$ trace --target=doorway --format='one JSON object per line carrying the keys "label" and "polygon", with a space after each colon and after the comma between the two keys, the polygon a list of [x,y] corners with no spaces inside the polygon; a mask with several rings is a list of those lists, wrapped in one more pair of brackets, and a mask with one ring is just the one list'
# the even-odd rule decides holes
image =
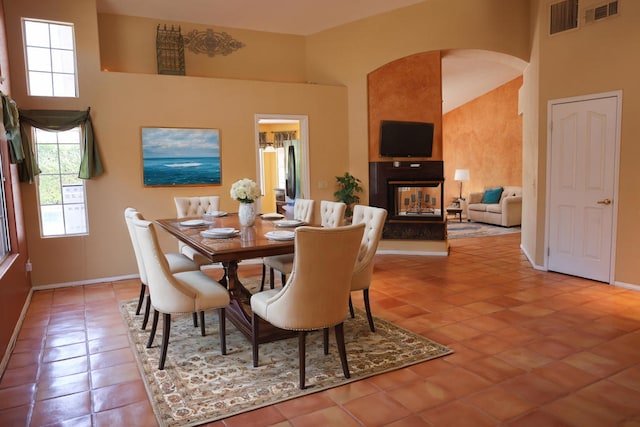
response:
{"label": "doorway", "polygon": [[292,207],[296,198],[308,198],[310,193],[309,172],[308,116],[302,115],[255,114],[256,167],[256,173],[262,192],[259,209],[262,213],[278,212],[286,215],[288,211],[292,212]]}
{"label": "doorway", "polygon": [[621,92],[615,92],[561,100],[549,101],[549,121],[550,125],[548,166],[547,263],[549,270],[613,284],[613,273],[616,223],[621,105]]}

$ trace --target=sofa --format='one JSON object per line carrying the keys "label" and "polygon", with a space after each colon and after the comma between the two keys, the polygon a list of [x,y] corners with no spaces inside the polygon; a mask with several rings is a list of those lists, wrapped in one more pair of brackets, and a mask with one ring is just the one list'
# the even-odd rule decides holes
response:
{"label": "sofa", "polygon": [[471,221],[481,222],[505,227],[509,227],[521,225],[522,207],[522,187],[514,186],[506,186],[487,189],[483,192],[474,192],[470,193],[467,201],[467,218]]}

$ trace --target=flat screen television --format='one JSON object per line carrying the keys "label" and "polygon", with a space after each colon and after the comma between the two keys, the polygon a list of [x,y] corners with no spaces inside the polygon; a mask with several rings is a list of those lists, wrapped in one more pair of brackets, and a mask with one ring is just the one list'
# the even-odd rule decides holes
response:
{"label": "flat screen television", "polygon": [[432,153],[434,127],[434,123],[382,120],[380,128],[380,155],[383,157],[431,157]]}

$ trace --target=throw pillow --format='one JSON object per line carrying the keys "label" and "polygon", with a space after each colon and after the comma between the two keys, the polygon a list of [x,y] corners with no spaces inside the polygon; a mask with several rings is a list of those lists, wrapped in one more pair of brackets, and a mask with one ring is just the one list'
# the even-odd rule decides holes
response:
{"label": "throw pillow", "polygon": [[484,204],[495,204],[499,202],[503,191],[503,187],[497,187],[497,188],[485,190],[482,200],[483,205]]}

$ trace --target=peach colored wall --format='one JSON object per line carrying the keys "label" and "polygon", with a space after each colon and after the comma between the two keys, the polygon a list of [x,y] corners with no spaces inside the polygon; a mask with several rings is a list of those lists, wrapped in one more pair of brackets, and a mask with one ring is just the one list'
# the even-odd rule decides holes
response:
{"label": "peach colored wall", "polygon": [[[249,80],[172,76],[100,71],[98,30],[95,3],[91,0],[23,0],[5,5],[8,34],[20,34],[20,17],[25,16],[74,23],[78,50],[79,99],[63,99],[26,96],[22,42],[20,36],[9,39],[9,49],[14,97],[22,108],[79,109],[91,106],[93,123],[106,171],[100,178],[86,182],[90,234],[82,237],[41,239],[39,233],[35,186],[22,185],[29,247],[33,264],[33,285],[98,281],[136,273],[136,267],[123,218],[123,209],[133,205],[149,218],[171,217],[175,215],[174,196],[217,194],[221,195],[221,209],[231,212],[237,211],[237,204],[228,196],[231,184],[242,177],[256,178],[257,161],[255,114],[296,114],[309,116],[310,179],[312,183],[331,182],[348,168],[346,94],[345,87],[336,86],[265,82]],[[219,128],[222,147],[222,184],[218,186],[186,187],[143,187],[140,132],[143,126]],[[321,188],[312,184],[310,198],[332,198],[333,188]],[[163,234],[161,242],[166,251],[177,249],[175,240]]]}
{"label": "peach colored wall", "polygon": [[305,39],[300,36],[261,32],[181,22],[172,22],[146,18],[106,14],[98,14],[98,24],[100,43],[101,68],[112,71],[157,74],[156,45],[156,29],[158,24],[179,27],[184,38],[192,30],[205,31],[211,29],[217,32],[224,32],[246,45],[228,55],[218,55],[211,57],[204,53],[195,53],[185,47],[185,68],[187,76],[213,77],[291,82],[305,82]]}
{"label": "peach colored wall", "polygon": [[486,188],[498,186],[522,186],[522,118],[518,113],[518,93],[523,81],[521,76],[482,96],[471,101],[444,115],[443,120],[445,181],[445,201],[448,202],[459,196],[459,182],[454,181],[455,169],[469,169],[470,181],[463,183],[463,197],[468,197],[469,192],[482,191]]}
{"label": "peach colored wall", "polygon": [[441,51],[418,54],[396,60],[373,71],[368,76],[368,97],[369,161],[391,161],[395,158],[384,158],[379,155],[380,133],[380,121],[385,120],[394,120],[428,122],[434,124],[433,152],[431,158],[415,158],[415,160],[442,160],[442,116]]}

